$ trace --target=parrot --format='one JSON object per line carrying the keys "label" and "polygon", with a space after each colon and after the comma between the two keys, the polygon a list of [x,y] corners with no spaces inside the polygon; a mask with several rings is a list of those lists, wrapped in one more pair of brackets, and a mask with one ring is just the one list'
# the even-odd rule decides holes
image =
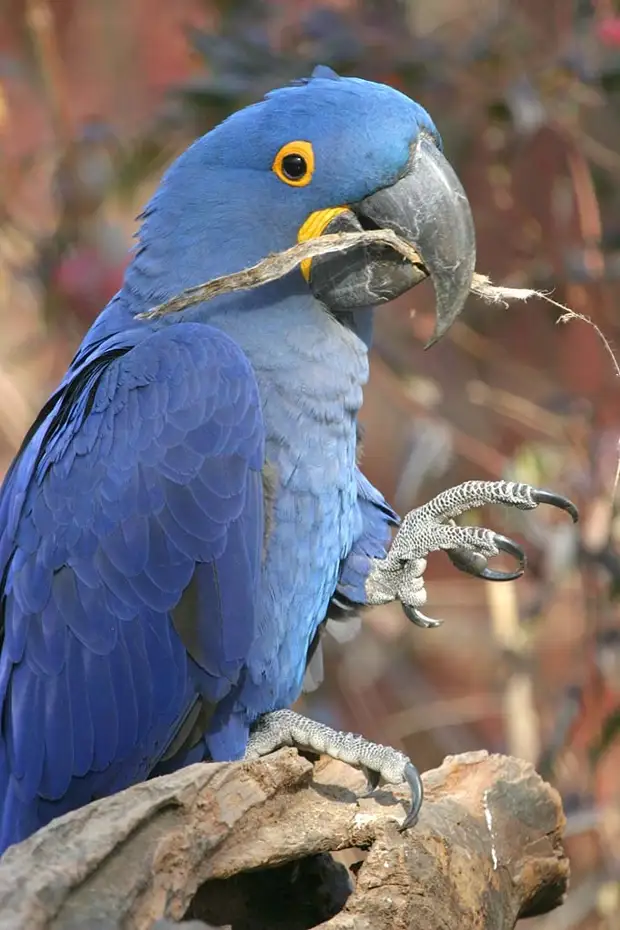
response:
{"label": "parrot", "polygon": [[[465,305],[475,267],[475,235],[471,208],[430,116],[422,106],[392,87],[316,67],[312,75],[272,91],[199,137],[170,165],[140,218],[140,226],[120,289],[90,326],[63,378],[35,419],[5,477],[0,494],[0,853],[71,810],[196,762],[254,759],[288,745],[337,757],[364,770],[372,787],[384,781],[409,784],[411,799],[402,828],[414,824],[422,802],[421,776],[404,752],[338,731],[290,710],[320,649],[322,632],[365,606],[399,601],[410,620],[423,628],[438,624],[422,612],[427,596],[423,578],[429,552],[446,550],[457,567],[483,578],[515,577],[523,571],[523,552],[516,543],[484,527],[458,526],[455,517],[472,507],[495,502],[528,510],[546,502],[577,516],[573,503],[551,492],[508,481],[471,481],[443,492],[401,519],[363,473],[358,462],[359,422],[376,310],[430,276],[436,295],[435,341],[445,334]],[[408,261],[390,247],[373,243],[307,260],[274,282],[218,296],[176,313],[149,318],[148,310],[207,280],[239,271],[297,244],[335,232],[391,229],[415,247],[420,263]],[[513,573],[493,572],[486,563],[503,550],[520,559]]]}

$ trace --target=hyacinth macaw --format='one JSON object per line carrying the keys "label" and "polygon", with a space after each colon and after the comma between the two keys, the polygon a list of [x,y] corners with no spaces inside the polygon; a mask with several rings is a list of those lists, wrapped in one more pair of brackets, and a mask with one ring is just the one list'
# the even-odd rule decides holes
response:
{"label": "hyacinth macaw", "polygon": [[[363,767],[372,779],[408,780],[413,796],[406,824],[414,820],[421,802],[420,776],[402,753],[326,727],[286,710],[297,698],[321,628],[332,610],[399,599],[412,620],[427,627],[423,575],[428,552],[446,548],[462,569],[492,578],[485,560],[503,548],[520,555],[519,547],[486,529],[455,526],[451,517],[490,500],[530,509],[542,501],[572,509],[565,500],[523,485],[474,481],[445,493],[406,517],[389,548],[396,515],[357,467],[357,418],[367,374],[374,306],[396,297],[430,273],[436,292],[438,337],[443,334],[463,307],[475,267],[474,229],[466,195],[441,150],[439,134],[426,110],[396,90],[318,68],[310,78],[270,93],[262,102],[236,113],[192,145],[170,168],[143,214],[138,243],[121,289],[88,331],[63,380],[33,423],[6,477],[0,499],[0,701],[0,851],[65,812],[192,761],[250,758],[291,743],[325,751]],[[330,232],[378,227],[394,229],[417,248],[423,264],[412,265],[384,246],[317,258],[272,284],[228,295],[158,320],[142,320],[139,314],[193,285],[246,267],[299,241]]]}

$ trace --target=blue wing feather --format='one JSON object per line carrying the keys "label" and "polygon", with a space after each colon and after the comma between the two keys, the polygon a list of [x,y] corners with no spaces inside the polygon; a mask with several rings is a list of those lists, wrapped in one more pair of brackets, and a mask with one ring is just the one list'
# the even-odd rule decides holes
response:
{"label": "blue wing feather", "polygon": [[[5,798],[0,835],[0,850],[54,816],[149,775],[197,696],[220,703],[235,688],[255,634],[263,532],[262,470],[264,457],[264,432],[257,385],[246,357],[226,335],[204,324],[183,323],[151,331],[145,326],[79,351],[63,384],[45,406],[9,472],[0,497],[0,615],[5,630],[0,665],[0,794]],[[191,633],[192,658],[172,615],[192,585],[196,609],[180,631]]]}
{"label": "blue wing feather", "polygon": [[400,523],[398,516],[382,495],[358,469],[357,474],[357,501],[361,518],[361,531],[341,564],[338,584],[330,603],[327,616],[316,632],[308,650],[304,683],[304,691],[313,691],[322,683],[324,672],[322,638],[326,632],[331,633],[340,642],[347,641],[356,635],[361,625],[357,609],[366,603],[365,584],[373,558],[383,558],[389,546],[393,527]]}
{"label": "blue wing feather", "polygon": [[382,494],[369,482],[362,472],[357,470],[358,502],[362,519],[362,531],[342,564],[336,595],[344,598],[353,604],[363,605],[366,601],[365,584],[371,566],[371,558],[384,558],[390,542],[393,528],[399,524],[399,517],[386,501]]}

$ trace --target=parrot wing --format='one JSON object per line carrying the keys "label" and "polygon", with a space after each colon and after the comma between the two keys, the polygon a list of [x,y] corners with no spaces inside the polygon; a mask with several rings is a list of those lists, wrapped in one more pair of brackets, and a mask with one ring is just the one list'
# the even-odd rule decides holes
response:
{"label": "parrot wing", "polygon": [[322,639],[326,634],[331,635],[337,642],[344,643],[354,638],[362,627],[358,608],[366,603],[365,584],[372,558],[384,558],[392,538],[392,528],[399,525],[399,517],[382,496],[358,468],[357,473],[357,486],[358,504],[362,518],[362,531],[346,558],[342,561],[338,585],[331,600],[326,618],[319,627],[310,645],[304,679],[304,692],[313,692],[322,683],[324,676],[323,648]]}
{"label": "parrot wing", "polygon": [[[5,798],[2,847],[11,837],[11,798],[24,806],[38,799],[65,799],[67,809],[146,777],[177,735],[199,694],[205,704],[219,707],[238,681],[255,633],[258,585],[263,543],[263,488],[264,428],[256,381],[247,358],[231,339],[210,325],[184,323],[112,337],[80,355],[30,431],[6,479],[0,499],[0,618],[3,642],[0,660],[0,796]],[[77,798],[78,781],[88,796]]]}

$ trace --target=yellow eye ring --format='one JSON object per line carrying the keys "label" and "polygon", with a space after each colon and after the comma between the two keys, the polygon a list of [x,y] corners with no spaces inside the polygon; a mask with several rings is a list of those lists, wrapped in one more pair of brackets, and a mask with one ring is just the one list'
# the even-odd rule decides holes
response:
{"label": "yellow eye ring", "polygon": [[307,186],[311,182],[315,166],[314,152],[311,142],[300,140],[287,143],[279,150],[273,162],[272,169],[280,180],[290,186],[299,187]]}

